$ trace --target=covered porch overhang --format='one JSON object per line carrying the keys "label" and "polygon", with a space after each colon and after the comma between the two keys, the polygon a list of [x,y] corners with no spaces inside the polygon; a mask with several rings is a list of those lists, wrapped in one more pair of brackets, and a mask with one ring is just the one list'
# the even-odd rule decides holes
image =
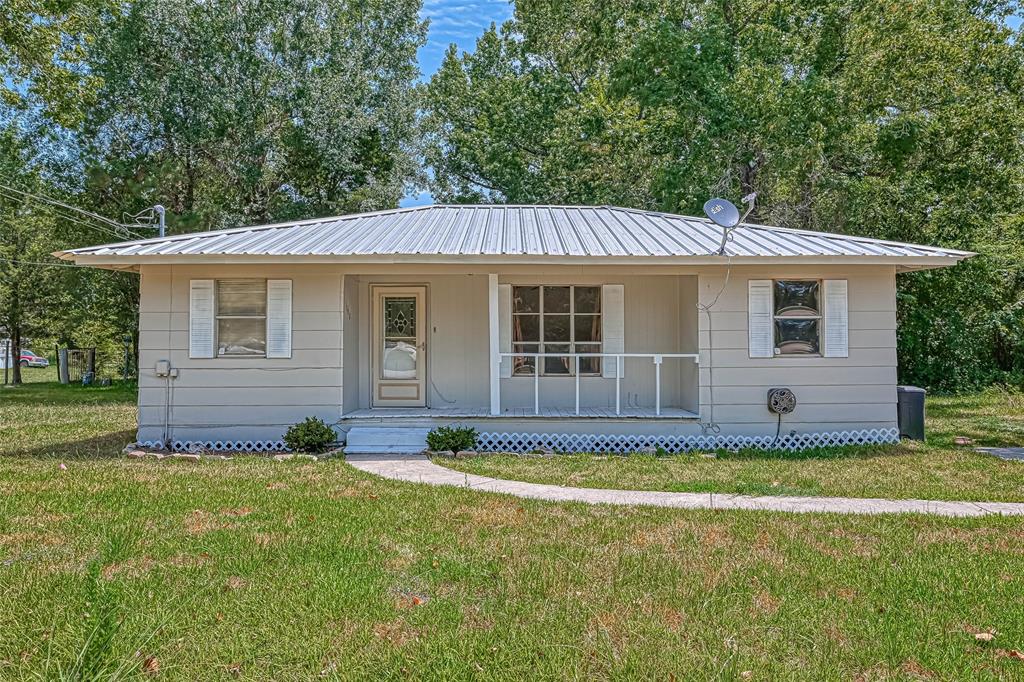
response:
{"label": "covered porch overhang", "polygon": [[[695,420],[699,419],[697,290],[698,274],[692,270],[654,269],[638,275],[633,269],[552,268],[534,272],[516,269],[483,271],[462,269],[439,272],[426,269],[418,272],[347,274],[343,283],[345,302],[345,394],[342,421],[443,420]],[[406,296],[412,287],[424,291],[423,336],[404,342],[411,358],[408,372],[422,365],[422,397],[413,403],[379,401],[382,359],[380,293],[390,288]],[[513,290],[572,287],[572,297],[582,288],[600,299],[600,307],[579,316],[601,334],[581,342],[575,330],[572,345],[552,343],[543,335],[527,340],[519,330],[513,334]],[[570,317],[570,326],[580,321]]]}

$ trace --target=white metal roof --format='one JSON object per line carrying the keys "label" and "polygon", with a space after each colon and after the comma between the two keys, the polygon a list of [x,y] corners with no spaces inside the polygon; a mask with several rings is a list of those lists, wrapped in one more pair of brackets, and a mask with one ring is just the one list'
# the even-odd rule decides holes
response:
{"label": "white metal roof", "polygon": [[[152,262],[233,261],[300,260],[386,262],[576,262],[594,260],[618,263],[650,258],[660,262],[719,262],[720,227],[705,219],[647,211],[601,206],[433,205],[403,209],[238,228],[95,246],[57,253],[59,257],[88,265],[120,265]],[[843,235],[747,224],[734,231],[725,251],[734,261],[776,259],[796,261],[846,260],[894,262],[904,270],[948,266],[974,254],[962,251]]]}

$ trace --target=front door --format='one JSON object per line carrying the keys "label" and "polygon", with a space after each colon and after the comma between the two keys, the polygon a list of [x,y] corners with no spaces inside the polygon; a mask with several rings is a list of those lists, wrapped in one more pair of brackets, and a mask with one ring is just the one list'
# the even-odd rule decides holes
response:
{"label": "front door", "polygon": [[402,406],[425,406],[426,345],[425,340],[426,323],[425,312],[426,288],[422,286],[376,286],[372,288],[374,316],[373,362],[373,407]]}

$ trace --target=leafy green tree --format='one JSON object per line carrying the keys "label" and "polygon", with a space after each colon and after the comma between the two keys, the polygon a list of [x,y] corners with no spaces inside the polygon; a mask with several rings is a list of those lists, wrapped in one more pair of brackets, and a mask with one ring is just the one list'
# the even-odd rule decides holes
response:
{"label": "leafy green tree", "polygon": [[[56,245],[54,225],[50,216],[40,212],[22,195],[0,190],[0,336],[9,341],[13,363],[11,379],[15,385],[22,382],[21,369],[18,360],[25,341],[34,334],[46,334],[46,320],[50,319],[64,279],[64,268],[43,265]],[[35,166],[31,148],[12,128],[0,130],[0,174],[6,178],[15,178],[32,191],[49,191]]]}
{"label": "leafy green tree", "polygon": [[117,9],[119,3],[114,0],[5,0],[0,13],[0,101],[16,110],[23,111],[34,106],[43,106],[52,121],[60,125],[73,127],[80,123],[84,110],[92,100],[98,81],[83,65],[87,45],[94,29],[104,17]]}
{"label": "leafy green tree", "polygon": [[414,140],[416,50],[425,37],[425,24],[418,18],[419,0],[355,3],[336,0],[216,0],[199,4],[186,0],[136,0],[126,13],[103,27],[89,51],[90,70],[103,81],[83,132],[88,148],[89,191],[101,205],[122,208],[126,196],[139,206],[159,202],[167,204],[172,231],[214,228],[218,226],[392,207],[417,176]]}
{"label": "leafy green tree", "polygon": [[606,202],[699,215],[702,203],[712,194],[737,198],[755,190],[759,197],[754,221],[978,250],[984,255],[953,270],[902,277],[900,285],[900,369],[903,380],[951,389],[1024,374],[1020,330],[1022,299],[1020,214],[1022,210],[1022,48],[1004,22],[1014,3],[948,0],[894,3],[843,0],[704,0],[684,3],[520,1],[513,20],[482,35],[474,54],[450,53],[428,87],[425,129],[436,194],[452,200]]}

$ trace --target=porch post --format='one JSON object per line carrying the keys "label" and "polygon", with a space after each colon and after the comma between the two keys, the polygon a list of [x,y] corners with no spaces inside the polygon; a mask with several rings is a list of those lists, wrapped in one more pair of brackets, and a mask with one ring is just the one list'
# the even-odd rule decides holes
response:
{"label": "porch post", "polygon": [[491,415],[497,416],[501,414],[500,401],[500,371],[499,312],[498,275],[492,272],[488,277],[489,360],[490,410]]}

